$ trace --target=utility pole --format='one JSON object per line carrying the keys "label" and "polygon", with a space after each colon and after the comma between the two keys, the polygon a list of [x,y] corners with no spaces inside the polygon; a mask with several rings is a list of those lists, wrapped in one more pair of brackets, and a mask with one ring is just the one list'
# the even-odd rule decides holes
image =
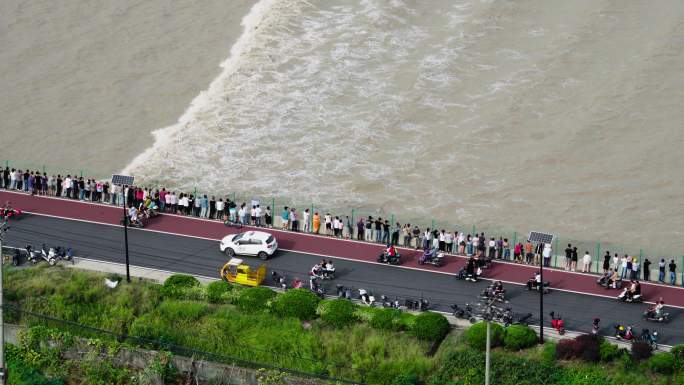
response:
{"label": "utility pole", "polygon": [[488,299],[485,306],[485,310],[483,316],[484,320],[486,323],[486,345],[485,368],[485,385],[490,385],[490,372],[491,350],[491,328],[492,312],[491,307],[493,303],[493,299]]}
{"label": "utility pole", "polygon": [[4,352],[4,303],[3,299],[4,295],[3,288],[3,272],[4,258],[2,253],[4,236],[9,227],[7,226],[7,222],[5,218],[3,218],[0,224],[0,384],[6,384],[7,372],[5,367]]}
{"label": "utility pole", "polygon": [[130,283],[131,282],[129,269],[129,259],[128,236],[128,227],[129,219],[127,211],[127,199],[128,195],[126,192],[127,188],[132,189],[133,187],[134,177],[132,176],[114,174],[112,177],[112,185],[118,185],[122,189],[123,197],[122,201],[123,215],[124,238],[125,248],[125,256],[126,274],[127,282]]}

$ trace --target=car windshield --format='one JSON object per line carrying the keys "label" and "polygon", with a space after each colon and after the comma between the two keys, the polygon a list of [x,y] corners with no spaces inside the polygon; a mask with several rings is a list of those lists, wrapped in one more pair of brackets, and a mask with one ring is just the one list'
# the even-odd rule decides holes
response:
{"label": "car windshield", "polygon": [[239,240],[246,234],[244,233],[240,233],[236,235],[235,236],[232,240],[234,242]]}
{"label": "car windshield", "polygon": [[274,238],[272,235],[268,237],[266,241],[267,244],[271,244],[274,240]]}

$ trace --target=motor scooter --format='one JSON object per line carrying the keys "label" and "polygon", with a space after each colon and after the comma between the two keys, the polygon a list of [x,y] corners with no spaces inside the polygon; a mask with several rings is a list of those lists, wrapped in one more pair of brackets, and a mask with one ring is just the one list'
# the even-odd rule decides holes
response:
{"label": "motor scooter", "polygon": [[616,324],[615,326],[614,324],[615,334],[615,338],[619,340],[632,341],[634,340],[633,327],[631,326],[626,326],[618,324]]}
{"label": "motor scooter", "polygon": [[550,312],[551,320],[551,324],[553,328],[557,331],[559,335],[563,335],[565,334],[564,321],[562,317],[559,314],[557,317],[554,311]]}
{"label": "motor scooter", "polygon": [[641,294],[637,294],[631,295],[629,291],[629,288],[625,288],[617,297],[618,302],[633,303],[641,303],[643,302],[643,298]]}
{"label": "motor scooter", "polygon": [[665,323],[669,322],[670,318],[670,314],[667,312],[662,311],[658,315],[655,310],[649,309],[643,313],[643,317],[648,321],[654,322]]}
{"label": "motor scooter", "polygon": [[600,319],[598,318],[594,318],[592,324],[592,335],[597,335],[599,334],[600,326]]}
{"label": "motor scooter", "polygon": [[643,329],[641,335],[641,340],[648,343],[654,351],[655,350],[657,349],[658,336],[659,336],[657,331],[652,332],[648,329]]}
{"label": "motor scooter", "polygon": [[418,262],[420,265],[429,264],[434,265],[432,266],[440,267],[444,264],[443,259],[443,254],[436,249],[425,249],[423,254],[419,258]]}

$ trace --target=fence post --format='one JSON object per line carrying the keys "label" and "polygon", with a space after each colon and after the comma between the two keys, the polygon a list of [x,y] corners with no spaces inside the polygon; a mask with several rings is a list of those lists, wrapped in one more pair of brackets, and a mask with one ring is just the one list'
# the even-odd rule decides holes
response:
{"label": "fence post", "polygon": [[312,223],[313,223],[314,207],[313,202],[311,205],[311,211],[309,217],[309,232],[312,233],[314,231]]}
{"label": "fence post", "polygon": [[80,173],[80,177],[83,177],[83,171],[81,168]]}
{"label": "fence post", "polygon": [[394,214],[391,214],[391,218],[390,223],[391,226],[394,226]]}
{"label": "fence post", "polygon": [[596,270],[597,274],[599,272],[600,256],[600,242],[597,242],[597,249],[596,256],[597,254]]}
{"label": "fence post", "polygon": [[9,160],[5,160],[5,165],[7,169],[9,166]]}
{"label": "fence post", "polygon": [[514,232],[513,237],[513,243],[514,249],[516,244],[517,246],[517,232]]}
{"label": "fence post", "polygon": [[471,235],[473,235],[473,237],[476,233],[476,227],[473,223],[472,227],[472,231]]}
{"label": "fence post", "polygon": [[640,249],[639,260],[639,265],[641,268],[641,262],[643,258],[643,249]]}
{"label": "fence post", "polygon": [[42,168],[44,175],[46,172],[46,168],[44,164],[42,167]]}
{"label": "fence post", "polygon": [[431,224],[431,229],[434,230],[435,228],[435,221],[433,218]]}

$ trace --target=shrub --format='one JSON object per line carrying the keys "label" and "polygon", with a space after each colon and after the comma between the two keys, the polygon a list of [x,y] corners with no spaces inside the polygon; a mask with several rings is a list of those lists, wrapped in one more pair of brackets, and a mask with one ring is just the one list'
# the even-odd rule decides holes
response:
{"label": "shrub", "polygon": [[575,357],[575,340],[571,339],[562,339],[556,346],[556,357],[560,359],[570,359]]}
{"label": "shrub", "polygon": [[576,337],[574,347],[574,356],[582,359],[589,362],[595,362],[599,360],[600,356],[600,338],[595,335],[584,334]]}
{"label": "shrub", "polygon": [[221,280],[210,282],[206,287],[206,296],[207,300],[211,303],[226,303],[228,298],[224,294],[232,290],[232,285],[228,282]]}
{"label": "shrub", "polygon": [[418,385],[419,383],[417,376],[410,374],[408,375],[406,374],[402,375],[398,375],[392,382],[391,385]]}
{"label": "shrub", "polygon": [[[670,351],[674,356],[675,358],[675,370],[678,371],[684,371],[684,344],[679,344],[681,345],[674,345]],[[682,385],[684,385],[684,381],[683,380]],[[684,376],[681,377],[684,378]]]}
{"label": "shrub", "polygon": [[616,345],[607,341],[608,340],[601,340],[599,348],[599,357],[602,362],[610,362],[621,356],[625,352]]}
{"label": "shrub", "polygon": [[184,291],[193,287],[201,285],[195,277],[187,275],[179,274],[173,274],[166,279],[161,289],[161,294],[168,298],[182,298]]}
{"label": "shrub", "polygon": [[512,325],[505,329],[504,344],[505,347],[511,350],[521,350],[533,346],[537,343],[538,339],[535,331],[526,325]]}
{"label": "shrub", "polygon": [[321,301],[318,307],[318,312],[322,320],[326,323],[334,327],[344,327],[350,325],[355,322],[354,312],[356,307],[351,301],[344,299],[335,299],[333,300],[329,300]]}
{"label": "shrub", "polygon": [[[466,339],[469,345],[477,349],[482,350],[486,349],[486,322],[478,322],[469,328],[466,334]],[[502,326],[495,323],[491,323],[491,347],[501,346],[503,340],[504,330]]]}
{"label": "shrub", "polygon": [[248,311],[260,311],[265,309],[268,301],[275,297],[276,293],[271,289],[264,287],[254,287],[241,290],[237,298],[236,304],[241,310]]}
{"label": "shrub", "polygon": [[398,330],[400,327],[400,325],[394,321],[399,318],[400,311],[396,309],[392,309],[378,308],[380,309],[375,309],[370,319],[369,324],[372,327],[376,329],[387,330]]}
{"label": "shrub", "polygon": [[416,317],[411,331],[417,338],[429,341],[441,341],[447,334],[450,328],[448,320],[442,314],[431,312],[424,312]]}
{"label": "shrub", "polygon": [[637,341],[632,344],[631,355],[633,359],[637,361],[647,359],[652,356],[652,350],[651,346],[647,342],[641,341]]}
{"label": "shrub", "polygon": [[669,375],[673,373],[676,360],[674,355],[668,352],[654,355],[649,359],[649,366],[652,371],[660,374]]}
{"label": "shrub", "polygon": [[291,289],[279,295],[272,301],[271,310],[276,314],[283,317],[295,317],[304,320],[308,320],[313,319],[316,315],[316,309],[320,298],[310,290],[301,288],[299,289]]}

